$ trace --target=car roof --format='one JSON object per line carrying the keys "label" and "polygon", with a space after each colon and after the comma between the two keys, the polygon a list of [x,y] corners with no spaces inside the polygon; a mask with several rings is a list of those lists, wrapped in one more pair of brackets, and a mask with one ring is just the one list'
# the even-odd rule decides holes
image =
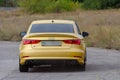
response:
{"label": "car roof", "polygon": [[63,23],[70,24],[74,24],[76,22],[72,20],[35,20],[37,21],[33,21],[32,24],[36,24],[47,23]]}

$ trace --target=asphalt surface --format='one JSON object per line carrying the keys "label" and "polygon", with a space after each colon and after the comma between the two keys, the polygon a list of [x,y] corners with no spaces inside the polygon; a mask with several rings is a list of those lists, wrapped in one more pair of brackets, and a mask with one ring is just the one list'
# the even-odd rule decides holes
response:
{"label": "asphalt surface", "polygon": [[87,48],[88,57],[87,62],[87,68],[85,72],[83,72],[73,68],[63,68],[65,67],[59,68],[52,68],[48,67],[42,68],[38,68],[30,69],[30,72],[25,73],[21,73],[19,72],[18,63],[18,58],[19,52],[18,48],[19,46],[19,42],[0,42],[0,80],[120,80],[120,51],[113,50],[109,50],[96,48]]}

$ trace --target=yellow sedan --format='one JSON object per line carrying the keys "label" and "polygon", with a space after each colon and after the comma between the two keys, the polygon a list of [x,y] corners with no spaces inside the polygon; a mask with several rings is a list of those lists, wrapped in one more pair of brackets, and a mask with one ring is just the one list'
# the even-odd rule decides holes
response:
{"label": "yellow sedan", "polygon": [[85,37],[89,35],[87,32],[83,32],[81,33],[75,21],[65,20],[36,20],[38,21],[33,21],[30,26],[27,32],[22,32],[19,34],[23,37],[20,46],[19,64],[19,68],[20,72],[28,72],[30,67],[32,67],[44,65],[55,65],[60,66],[61,64],[70,65],[68,66],[75,65],[80,66],[80,69],[84,71],[85,71],[86,57],[86,48],[84,40],[84,36]]}

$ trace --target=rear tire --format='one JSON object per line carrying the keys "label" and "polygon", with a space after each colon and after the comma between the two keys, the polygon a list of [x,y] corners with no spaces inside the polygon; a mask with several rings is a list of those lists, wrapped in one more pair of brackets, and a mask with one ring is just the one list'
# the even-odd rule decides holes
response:
{"label": "rear tire", "polygon": [[84,64],[78,64],[78,68],[79,67],[81,71],[85,71],[86,69],[86,57],[84,60]]}
{"label": "rear tire", "polygon": [[22,72],[28,72],[29,69],[28,66],[23,65],[19,64],[19,71]]}
{"label": "rear tire", "polygon": [[82,66],[81,64],[81,71],[85,71],[86,69],[86,64],[85,62]]}
{"label": "rear tire", "polygon": [[22,72],[28,72],[29,68],[27,65],[21,65],[20,62],[20,57],[19,60],[19,71]]}
{"label": "rear tire", "polygon": [[86,71],[86,65],[87,57],[87,53],[85,51],[86,55],[84,60],[84,64],[82,65],[81,66],[81,71]]}

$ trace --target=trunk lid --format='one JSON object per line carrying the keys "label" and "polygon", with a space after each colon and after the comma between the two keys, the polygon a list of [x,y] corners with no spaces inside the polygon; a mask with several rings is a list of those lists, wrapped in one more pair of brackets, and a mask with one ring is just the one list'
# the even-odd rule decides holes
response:
{"label": "trunk lid", "polygon": [[33,34],[29,34],[29,35],[25,37],[28,39],[36,40],[40,40],[40,42],[36,44],[31,44],[31,47],[34,49],[47,49],[45,48],[50,49],[58,49],[65,48],[63,49],[67,48],[71,48],[72,44],[67,44],[63,41],[65,40],[69,40],[78,39],[78,36],[74,35],[76,34],[62,33],[31,33]]}

